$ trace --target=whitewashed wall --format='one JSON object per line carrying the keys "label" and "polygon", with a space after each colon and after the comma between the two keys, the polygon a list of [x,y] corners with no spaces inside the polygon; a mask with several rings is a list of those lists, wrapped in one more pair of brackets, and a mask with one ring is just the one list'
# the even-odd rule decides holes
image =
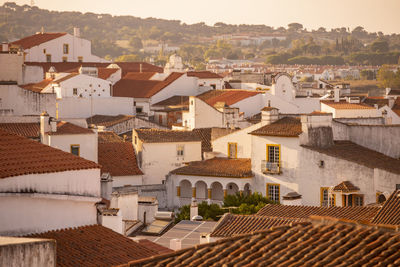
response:
{"label": "whitewashed wall", "polygon": [[113,176],[112,179],[113,177],[112,187],[122,187],[126,185],[142,185],[143,183],[143,175],[129,175],[125,176]]}

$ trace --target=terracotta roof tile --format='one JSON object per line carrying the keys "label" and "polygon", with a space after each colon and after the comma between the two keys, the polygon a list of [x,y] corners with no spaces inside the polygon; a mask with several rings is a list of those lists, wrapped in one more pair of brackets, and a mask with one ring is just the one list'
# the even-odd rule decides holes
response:
{"label": "terracotta roof tile", "polygon": [[65,152],[37,142],[2,130],[0,130],[0,178],[12,177],[21,175],[59,172],[75,170],[92,169],[100,168],[100,166],[93,162],[76,156],[70,153]]}
{"label": "terracotta roof tile", "polygon": [[196,142],[196,141],[200,142],[201,140],[200,136],[196,132],[190,131],[167,130],[155,129],[133,129],[137,134],[139,139],[146,143],[153,143],[176,142]]}
{"label": "terracotta roof tile", "polygon": [[111,131],[106,131],[102,132],[98,132],[98,143],[110,143],[123,142],[123,139],[115,133]]}
{"label": "terracotta roof tile", "polygon": [[392,108],[393,112],[395,112],[400,118],[400,97],[397,97],[394,104]]}
{"label": "terracotta roof tile", "polygon": [[261,92],[259,92],[244,90],[232,89],[234,90],[214,90],[208,91],[197,96],[200,99],[204,101],[208,104],[212,106],[213,106],[218,102],[223,102],[227,105],[229,106],[234,104],[247,98],[252,97],[260,93]]}
{"label": "terracotta roof tile", "polygon": [[12,133],[28,138],[40,138],[40,124],[38,123],[0,123],[0,129],[2,129],[8,132]]}
{"label": "terracotta roof tile", "polygon": [[222,177],[243,178],[249,178],[254,176],[251,170],[251,159],[239,159],[217,158],[207,160],[190,162],[188,166],[185,166],[171,171],[171,173],[182,175],[193,175]]}
{"label": "terracotta roof tile", "polygon": [[163,254],[167,253],[174,252],[174,250],[168,248],[160,245],[147,239],[141,239],[137,241],[139,242],[138,243],[143,246],[153,251],[158,254]]}
{"label": "terracotta roof tile", "polygon": [[172,266],[176,267],[185,266],[274,266],[278,267],[297,266],[397,266],[400,262],[400,234],[370,227],[347,223],[317,223],[304,222],[283,226],[279,226],[260,232],[240,235],[228,238],[224,238],[212,243],[202,244],[170,253],[130,262],[127,266],[133,267],[138,266],[145,267]]}
{"label": "terracotta roof tile", "polygon": [[174,73],[176,72],[170,74],[167,78],[162,81],[154,80],[138,80],[135,75],[129,75],[131,74],[125,76],[114,85],[113,90],[113,96],[125,97],[144,98],[149,98],[156,94],[179,78],[185,74],[181,73]]}
{"label": "terracotta roof tile", "polygon": [[380,211],[378,212],[372,221],[372,223],[376,224],[393,225],[400,225],[400,190],[395,190],[384,204]]}
{"label": "terracotta roof tile", "polygon": [[238,215],[234,214],[226,213],[218,222],[210,235],[212,237],[228,237],[240,234],[250,233],[262,230],[266,230],[274,226],[285,225],[289,225],[294,222],[304,221],[304,219],[296,219],[279,218],[262,216],[254,215]]}
{"label": "terracotta roof tile", "polygon": [[178,106],[184,106],[188,107],[189,103],[189,96],[180,96],[176,95],[169,98],[156,103],[151,106],[157,107],[161,107]]}
{"label": "terracotta roof tile", "polygon": [[13,42],[10,44],[13,46],[19,46],[23,48],[24,49],[29,49],[33,47],[52,40],[63,36],[67,34],[68,33],[39,33],[21,39]]}
{"label": "terracotta roof tile", "polygon": [[20,85],[20,87],[26,90],[28,90],[34,92],[39,93],[50,84],[50,83],[54,81],[51,79],[45,79],[40,82],[36,83],[32,83],[23,85]]}
{"label": "terracotta roof tile", "polygon": [[370,222],[380,209],[380,207],[328,207],[306,206],[287,205],[273,204],[268,204],[261,209],[260,209],[257,215],[270,217],[289,218],[296,218],[303,219],[308,218],[311,216],[326,216],[341,219],[345,219],[357,221]]}
{"label": "terracotta roof tile", "polygon": [[212,128],[199,128],[193,129],[193,133],[194,132],[198,133],[202,141],[202,153],[205,152],[211,152],[212,150],[212,141],[219,137],[227,135],[234,132],[238,130],[239,129],[219,128],[214,127]]}
{"label": "terracotta roof tile", "polygon": [[107,172],[114,176],[142,175],[144,173],[138,168],[135,152],[132,143],[126,142],[118,142],[114,143],[98,143],[98,163],[102,166],[101,171],[103,173]]}
{"label": "terracotta roof tile", "polygon": [[190,77],[196,77],[202,79],[220,79],[224,78],[222,77],[216,73],[208,71],[190,71],[192,72],[187,72],[187,76]]}
{"label": "terracotta roof tile", "polygon": [[117,233],[110,229],[99,225],[92,225],[65,229],[30,235],[29,237],[52,239],[56,240],[56,245],[57,249],[56,254],[56,260],[57,266],[108,266],[113,266],[127,263],[130,261],[149,257],[155,255],[162,254],[145,245],[140,244],[122,235]]}
{"label": "terracotta roof tile", "polygon": [[103,68],[99,67],[98,70],[98,78],[106,80],[113,74],[119,70],[118,68]]}
{"label": "terracotta roof tile", "polygon": [[74,77],[79,75],[79,73],[72,73],[68,74],[60,78],[53,80],[52,83],[56,83],[58,84],[65,81],[70,79]]}
{"label": "terracotta roof tile", "polygon": [[293,137],[298,137],[302,132],[301,122],[299,118],[288,117],[284,117],[284,118],[278,120],[268,125],[262,126],[262,127],[251,132],[249,134],[255,135],[266,136],[270,136]]}
{"label": "terracotta roof tile", "polygon": [[393,173],[400,174],[400,160],[393,158],[387,156],[383,154],[356,144],[349,141],[335,141],[333,146],[328,147],[324,148],[315,147],[303,146],[304,148],[316,151],[327,155],[345,160],[359,164],[365,166],[369,168],[377,168],[388,171]]}
{"label": "terracotta roof tile", "polygon": [[93,134],[95,133],[91,130],[87,128],[80,127],[80,126],[67,122],[63,121],[57,123],[57,131],[55,132],[49,132],[46,134],[53,135],[60,135],[79,134]]}
{"label": "terracotta roof tile", "polygon": [[136,118],[134,116],[130,115],[118,115],[114,116],[106,115],[94,115],[94,116],[87,118],[86,121],[88,125],[93,124],[99,126],[110,127],[123,122]]}
{"label": "terracotta roof tile", "polygon": [[349,103],[346,101],[335,102],[330,100],[322,100],[321,103],[325,104],[335,109],[375,109],[375,108],[363,103]]}
{"label": "terracotta roof tile", "polygon": [[346,192],[350,192],[359,191],[359,188],[355,186],[349,181],[344,181],[334,187],[333,190],[335,191]]}
{"label": "terracotta roof tile", "polygon": [[391,89],[388,95],[400,95],[400,89]]}

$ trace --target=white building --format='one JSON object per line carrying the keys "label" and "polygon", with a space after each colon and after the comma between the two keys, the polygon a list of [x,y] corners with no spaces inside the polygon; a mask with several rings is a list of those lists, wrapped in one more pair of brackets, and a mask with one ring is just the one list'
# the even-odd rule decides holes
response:
{"label": "white building", "polygon": [[35,34],[10,43],[11,49],[22,49],[24,54],[24,61],[27,62],[107,62],[107,61],[91,53],[91,42],[80,37],[79,30],[78,28],[74,28],[74,35],[66,33],[51,33],[39,32]]}
{"label": "white building", "polygon": [[201,160],[201,139],[197,133],[189,131],[176,131],[168,130],[146,129],[135,129],[132,133],[132,140],[139,164],[139,166],[143,172],[143,184],[162,184],[166,178],[166,176],[170,171],[179,167],[183,166],[185,162],[196,161]]}
{"label": "white building", "polygon": [[321,112],[330,113],[333,115],[333,118],[358,118],[362,117],[367,118],[371,118],[382,117],[382,113],[376,108],[362,103],[357,99],[353,100],[350,96],[345,100],[338,100],[340,99],[332,100],[321,100]]}
{"label": "white building", "polygon": [[100,166],[93,162],[19,136],[0,130],[0,142],[4,152],[1,157],[0,186],[0,208],[2,215],[0,222],[0,235],[19,235],[78,226],[95,224],[97,220],[95,203],[100,201]]}
{"label": "white building", "polygon": [[198,86],[201,87],[205,87],[211,89],[209,90],[216,89],[222,89],[223,85],[223,77],[215,73],[208,71],[189,71],[191,72],[187,72],[187,76],[190,77],[197,77],[198,79]]}

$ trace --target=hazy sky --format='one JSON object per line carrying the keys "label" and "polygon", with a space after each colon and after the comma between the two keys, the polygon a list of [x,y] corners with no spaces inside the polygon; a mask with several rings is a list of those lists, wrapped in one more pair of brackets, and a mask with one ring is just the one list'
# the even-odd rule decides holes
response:
{"label": "hazy sky", "polygon": [[[210,25],[220,21],[231,24],[264,24],[275,27],[284,26],[292,22],[298,22],[308,29],[316,29],[320,27],[330,29],[344,26],[352,29],[358,26],[363,26],[367,31],[374,32],[381,31],[385,33],[400,33],[400,0],[268,0],[139,0],[34,0],[37,7],[53,10],[61,10],[101,13],[107,13],[115,15],[131,15],[144,18],[150,17],[180,20],[190,24],[200,22],[204,22]],[[19,4],[30,4],[31,0],[13,0]],[[8,1],[0,0],[1,4]]]}

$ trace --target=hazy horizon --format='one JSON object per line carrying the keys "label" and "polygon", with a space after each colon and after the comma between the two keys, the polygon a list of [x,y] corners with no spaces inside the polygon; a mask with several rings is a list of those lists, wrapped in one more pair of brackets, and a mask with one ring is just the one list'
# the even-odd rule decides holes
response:
{"label": "hazy horizon", "polygon": [[[387,0],[383,1],[373,0],[338,0],[334,1],[314,0],[303,0],[299,1],[285,0],[276,1],[268,0],[248,0],[245,7],[241,1],[235,0],[220,0],[216,1],[204,0],[201,3],[181,0],[149,0],[145,1],[129,0],[114,0],[111,5],[109,1],[100,1],[88,0],[84,1],[78,0],[61,1],[49,0],[34,0],[36,6],[43,9],[62,11],[72,11],[100,13],[105,13],[115,15],[129,15],[144,18],[150,17],[163,19],[176,20],[189,24],[204,22],[208,25],[214,25],[217,21],[229,24],[264,24],[275,28],[282,27],[287,28],[287,24],[294,22],[300,23],[308,30],[317,29],[322,26],[327,29],[343,27],[353,29],[359,25],[369,32],[382,32],[386,34],[400,33],[400,16],[396,15],[400,8],[400,0]],[[15,2],[20,5],[31,4],[31,0],[17,0],[13,1],[0,1],[1,5],[7,2]]]}

